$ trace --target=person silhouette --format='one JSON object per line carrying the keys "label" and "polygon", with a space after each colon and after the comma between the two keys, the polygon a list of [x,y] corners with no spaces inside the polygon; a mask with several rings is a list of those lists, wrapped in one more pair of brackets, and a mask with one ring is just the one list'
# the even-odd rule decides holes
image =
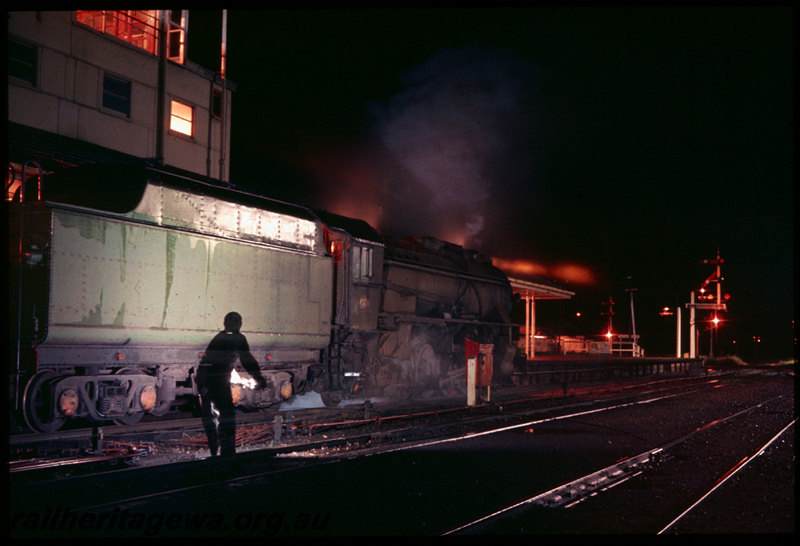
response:
{"label": "person silhouette", "polygon": [[235,410],[232,398],[230,379],[234,364],[238,357],[247,372],[256,380],[258,389],[266,388],[266,381],[262,375],[256,360],[250,352],[247,338],[241,333],[242,317],[238,312],[229,312],[224,318],[224,328],[210,342],[200,362],[196,377],[196,382],[200,400],[203,424],[208,438],[208,446],[212,456],[217,456],[218,450],[221,456],[230,456],[235,454]]}

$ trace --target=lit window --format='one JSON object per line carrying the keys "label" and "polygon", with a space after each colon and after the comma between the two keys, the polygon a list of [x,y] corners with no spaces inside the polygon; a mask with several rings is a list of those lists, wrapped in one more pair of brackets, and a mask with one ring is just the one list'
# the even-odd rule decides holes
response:
{"label": "lit window", "polygon": [[104,22],[106,15],[106,11],[90,11],[80,10],[76,12],[76,18],[77,22],[84,24],[100,32],[105,32],[106,26]]}
{"label": "lit window", "polygon": [[[158,10],[130,10],[118,11],[112,10],[92,11],[80,10],[76,12],[76,21],[103,33],[111,35],[155,55],[158,51]],[[183,42],[182,36],[179,41]]]}
{"label": "lit window", "polygon": [[175,132],[189,136],[193,136],[193,108],[190,106],[175,100],[171,100],[170,129]]}
{"label": "lit window", "polygon": [[184,60],[185,50],[186,28],[188,19],[186,10],[169,10],[168,13],[167,31],[168,35],[167,40],[167,58],[177,63],[183,64]]}

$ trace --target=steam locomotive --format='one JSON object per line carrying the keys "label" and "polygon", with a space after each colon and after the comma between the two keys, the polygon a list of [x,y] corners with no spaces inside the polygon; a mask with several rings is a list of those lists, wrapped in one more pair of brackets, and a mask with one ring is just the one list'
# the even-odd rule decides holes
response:
{"label": "steam locomotive", "polygon": [[232,373],[231,388],[237,406],[251,409],[268,408],[297,394],[314,390],[330,405],[354,394],[404,398],[463,390],[465,339],[475,340],[492,347],[495,375],[510,375],[514,353],[510,319],[512,293],[507,277],[482,255],[432,238],[387,239],[364,221],[259,196],[181,172],[150,166],[96,165],[64,169],[29,182],[9,204],[9,345],[11,411],[35,431],[56,431],[69,420],[136,424],[146,413],[161,417],[197,395],[194,377],[205,346],[220,328],[225,313],[236,310],[244,317],[243,331],[269,385],[256,390],[246,374]]}

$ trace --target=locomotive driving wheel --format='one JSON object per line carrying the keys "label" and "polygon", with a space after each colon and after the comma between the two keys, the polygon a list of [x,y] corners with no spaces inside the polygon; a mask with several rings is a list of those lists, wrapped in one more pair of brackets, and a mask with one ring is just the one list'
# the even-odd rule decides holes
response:
{"label": "locomotive driving wheel", "polygon": [[23,400],[23,416],[28,426],[33,430],[46,433],[54,432],[60,429],[67,419],[58,412],[55,406],[55,399],[53,387],[59,376],[54,371],[46,370],[38,373],[32,377],[25,388]]}
{"label": "locomotive driving wheel", "polygon": [[414,374],[413,381],[416,386],[424,390],[434,389],[438,388],[441,369],[440,361],[433,348],[429,343],[422,343],[415,348],[412,356],[413,372]]}

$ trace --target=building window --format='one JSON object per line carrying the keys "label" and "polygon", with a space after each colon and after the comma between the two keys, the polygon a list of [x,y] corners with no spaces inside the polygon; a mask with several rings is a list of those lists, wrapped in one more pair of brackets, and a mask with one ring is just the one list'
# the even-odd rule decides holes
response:
{"label": "building window", "polygon": [[188,20],[187,10],[168,10],[167,15],[167,58],[177,63],[184,64],[185,51],[186,31]]}
{"label": "building window", "polygon": [[213,90],[212,109],[212,116],[216,119],[221,119],[222,115],[222,93],[221,89],[216,88]]}
{"label": "building window", "polygon": [[37,80],[37,70],[38,52],[36,47],[23,43],[8,37],[8,74],[35,87]]}
{"label": "building window", "polygon": [[102,105],[105,108],[119,112],[129,117],[130,115],[131,91],[131,82],[108,74],[104,74],[103,81]]}
{"label": "building window", "polygon": [[193,136],[193,108],[187,104],[174,100],[171,101],[170,124],[170,130],[188,136]]}
{"label": "building window", "polygon": [[158,10],[131,10],[117,11],[113,10],[91,11],[80,10],[76,12],[76,21],[105,34],[111,35],[155,55],[158,53]]}

